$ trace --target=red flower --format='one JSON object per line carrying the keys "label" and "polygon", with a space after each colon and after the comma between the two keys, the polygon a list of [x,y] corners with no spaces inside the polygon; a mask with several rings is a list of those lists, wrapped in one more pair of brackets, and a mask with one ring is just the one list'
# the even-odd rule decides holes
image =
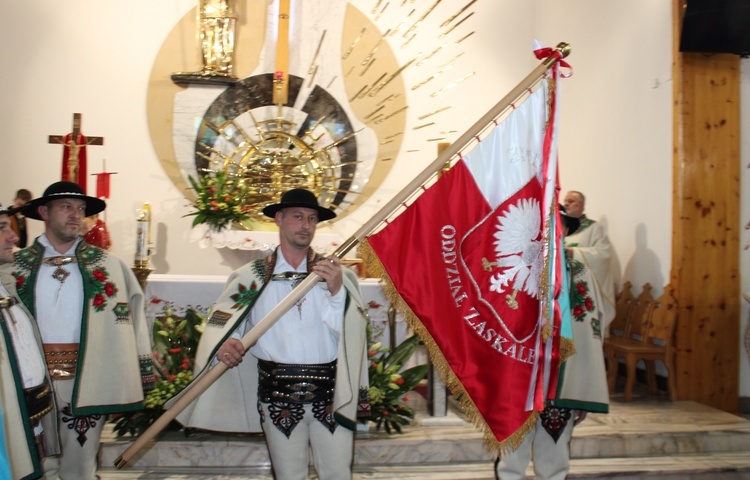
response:
{"label": "red flower", "polygon": [[173,354],[180,353],[182,349],[179,347],[173,347],[168,350],[169,353]]}
{"label": "red flower", "polygon": [[584,313],[584,309],[582,306],[578,305],[573,308],[573,312],[572,312],[575,317],[581,317]]}
{"label": "red flower", "polygon": [[93,306],[96,308],[100,307],[106,303],[105,297],[101,294],[96,294],[94,297],[93,302]]}
{"label": "red flower", "polygon": [[591,297],[587,297],[585,300],[585,307],[587,311],[592,311],[594,307],[592,298]]}
{"label": "red flower", "polygon": [[101,282],[105,281],[107,277],[105,273],[105,272],[98,268],[92,272],[94,277],[97,281]]}
{"label": "red flower", "polygon": [[403,377],[399,377],[399,378],[395,380],[395,383],[400,385],[404,383],[404,381]]}
{"label": "red flower", "polygon": [[110,282],[107,282],[104,289],[106,294],[108,297],[112,297],[115,293],[115,289],[114,285]]}
{"label": "red flower", "polygon": [[404,402],[408,402],[408,396],[404,396],[403,399]]}
{"label": "red flower", "polygon": [[18,275],[16,278],[16,288],[19,289],[22,287],[25,282],[26,278],[22,275]]}
{"label": "red flower", "polygon": [[175,378],[175,375],[174,374],[170,374],[167,379],[168,379],[169,382],[173,382]]}
{"label": "red flower", "polygon": [[576,288],[579,294],[584,295],[586,294],[587,290],[586,285],[582,282],[580,282],[576,284]]}

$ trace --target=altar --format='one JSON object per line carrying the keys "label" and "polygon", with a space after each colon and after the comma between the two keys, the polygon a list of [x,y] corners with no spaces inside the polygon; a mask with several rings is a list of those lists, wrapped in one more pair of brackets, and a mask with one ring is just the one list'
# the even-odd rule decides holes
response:
{"label": "altar", "polygon": [[[167,309],[171,309],[175,314],[182,316],[188,308],[192,308],[204,315],[221,294],[228,277],[223,275],[189,275],[153,274],[148,277],[145,294],[146,300],[146,313],[149,325],[153,325],[153,320]],[[372,328],[373,341],[383,343],[384,347],[392,348],[401,343],[409,334],[407,325],[402,315],[398,314],[390,308],[378,279],[360,279],[360,286]]]}

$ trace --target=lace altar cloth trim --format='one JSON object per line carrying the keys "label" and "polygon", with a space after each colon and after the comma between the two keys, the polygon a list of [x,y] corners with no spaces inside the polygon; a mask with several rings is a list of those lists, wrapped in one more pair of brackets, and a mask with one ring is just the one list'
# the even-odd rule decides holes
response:
{"label": "lace altar cloth trim", "polygon": [[[278,244],[278,233],[274,231],[223,230],[219,232],[212,230],[205,226],[200,226],[193,229],[190,240],[198,242],[201,248],[227,248],[235,250],[274,250]],[[315,236],[312,245],[317,252],[324,255],[332,254],[344,241],[339,234],[318,231]]]}

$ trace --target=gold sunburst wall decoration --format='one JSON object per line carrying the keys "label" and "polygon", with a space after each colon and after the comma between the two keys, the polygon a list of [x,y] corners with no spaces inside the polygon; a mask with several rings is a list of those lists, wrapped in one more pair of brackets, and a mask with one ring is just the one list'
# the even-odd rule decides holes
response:
{"label": "gold sunburst wall decoration", "polygon": [[[284,83],[288,95],[283,102],[275,101],[280,1],[244,0],[238,6],[234,72],[238,81],[232,85],[177,85],[169,79],[174,73],[195,70],[200,63],[195,10],[187,13],[167,36],[154,62],[148,93],[148,118],[152,141],[167,174],[190,201],[194,198],[186,177],[220,169],[245,180],[255,212],[278,199],[284,190],[302,185],[316,192],[321,202],[335,210],[344,228],[367,220],[351,214],[365,204],[361,217],[377,207],[381,186],[397,162],[415,164],[433,159],[439,143],[448,142],[460,133],[461,119],[452,114],[458,87],[469,85],[474,72],[460,64],[465,61],[464,50],[472,42],[475,0],[459,3],[436,0],[365,1],[291,0],[289,24],[288,75]],[[263,216],[255,215],[246,226],[256,230],[271,227]]]}
{"label": "gold sunburst wall decoration", "polygon": [[[396,78],[379,89],[379,94],[352,101],[353,92],[375,82],[380,69],[362,70],[355,75],[344,75],[349,63],[360,63],[380,38],[375,27],[364,14],[349,4],[339,3],[340,15],[335,13],[335,2],[297,2],[291,16],[288,97],[284,104],[273,104],[275,66],[271,60],[276,48],[275,4],[251,1],[245,3],[238,23],[235,71],[239,79],[234,85],[176,85],[169,78],[175,72],[183,72],[196,66],[187,62],[186,33],[196,29],[195,10],[186,14],[165,41],[154,64],[149,91],[149,126],[154,145],[165,170],[175,184],[191,199],[192,192],[188,187],[187,176],[222,169],[246,179],[251,193],[248,199],[258,212],[267,204],[276,202],[283,191],[300,185],[315,191],[322,203],[335,209],[342,219],[377,190],[389,171],[400,147],[400,141],[389,141],[385,138],[404,129],[406,116],[396,114],[387,120],[368,126],[362,121],[377,102],[390,96],[389,107],[403,111],[406,101],[403,82]],[[379,48],[378,62],[393,73],[400,67],[389,47]],[[255,214],[247,226],[261,230],[266,218]],[[303,37],[300,49],[293,45]],[[248,58],[258,59],[254,64]]]}

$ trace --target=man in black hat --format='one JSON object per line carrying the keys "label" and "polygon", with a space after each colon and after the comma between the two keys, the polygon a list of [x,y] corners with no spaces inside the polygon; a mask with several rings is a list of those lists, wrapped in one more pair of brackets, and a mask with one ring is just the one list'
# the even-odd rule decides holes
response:
{"label": "man in black hat", "polygon": [[[307,479],[309,461],[308,452],[312,446],[314,464],[320,480],[350,479],[352,474],[353,442],[358,406],[367,399],[367,369],[364,306],[356,275],[348,269],[343,269],[337,257],[325,258],[315,253],[310,246],[319,222],[335,218],[334,212],[319,205],[313,192],[294,188],[283,195],[280,203],[267,206],[262,213],[274,219],[279,229],[279,246],[270,256],[256,260],[237,270],[230,276],[224,291],[210,312],[196,355],[196,373],[212,362],[222,361],[231,368],[177,418],[186,426],[228,432],[264,431],[276,479]],[[250,349],[247,357],[239,339],[275,307],[310,273],[316,273],[322,280],[278,320]]]}
{"label": "man in black hat", "polygon": [[[37,327],[30,313],[20,300],[16,292],[16,280],[11,274],[13,258],[13,248],[19,237],[11,227],[12,211],[0,206],[0,301],[0,379],[0,398],[3,410],[4,427],[6,434],[3,440],[9,454],[10,472],[0,472],[1,478],[24,479],[36,479],[45,476],[41,466],[45,452],[49,454],[59,453],[56,437],[55,417],[52,413],[53,401],[50,381],[45,364],[41,339]],[[45,436],[45,430],[51,433]]]}
{"label": "man in black hat", "polygon": [[46,231],[29,247],[16,252],[13,272],[19,297],[36,319],[43,344],[47,368],[53,384],[56,400],[57,430],[62,454],[45,458],[44,467],[47,479],[95,479],[99,439],[107,414],[143,409],[146,391],[153,387],[151,337],[145,318],[143,293],[134,274],[124,262],[107,252],[84,242],[81,233],[84,217],[101,212],[107,206],[103,200],[85,195],[79,185],[69,182],[57,182],[47,187],[43,196],[28,203],[22,209],[25,217],[44,221]]}

